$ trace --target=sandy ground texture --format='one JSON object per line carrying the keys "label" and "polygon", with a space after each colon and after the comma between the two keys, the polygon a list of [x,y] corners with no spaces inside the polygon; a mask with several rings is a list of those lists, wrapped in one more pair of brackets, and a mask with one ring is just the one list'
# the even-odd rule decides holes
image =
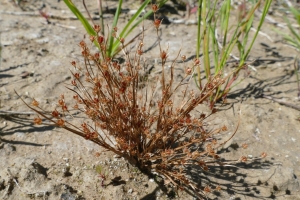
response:
{"label": "sandy ground texture", "polygon": [[[240,120],[240,124],[235,137],[222,149],[222,156],[228,159],[235,160],[247,155],[249,162],[229,169],[224,173],[216,172],[214,177],[204,176],[203,180],[218,184],[223,188],[220,192],[209,195],[210,199],[300,199],[300,187],[299,183],[300,171],[300,140],[299,103],[296,78],[294,74],[294,59],[297,55],[297,51],[284,43],[281,37],[273,30],[276,27],[287,32],[283,16],[291,17],[284,12],[285,6],[274,0],[268,19],[265,23],[250,55],[250,60],[255,60],[249,77],[235,87],[229,95],[227,104],[220,107],[221,111],[210,119],[212,127],[228,126],[231,135]],[[65,200],[82,199],[144,199],[194,199],[189,194],[181,193],[173,198],[165,195],[152,178],[145,176],[121,158],[115,156],[92,143],[60,129],[45,125],[35,127],[32,122],[34,114],[16,115],[0,112],[0,199],[22,200],[31,199],[61,199]],[[14,89],[26,100],[35,97],[45,109],[53,107],[61,93],[67,95],[66,84],[71,81],[71,60],[82,61],[78,44],[84,38],[85,32],[79,21],[75,19],[63,2],[46,0],[42,1],[34,0],[20,1],[20,6],[15,6],[12,0],[0,0],[1,61],[0,70],[0,111],[31,112],[15,94]],[[193,57],[196,38],[196,25],[191,25],[172,23],[174,19],[180,20],[184,11],[178,11],[178,13],[166,14],[170,21],[162,26],[162,46],[169,46],[170,59],[174,58],[180,48],[187,57]],[[156,70],[155,58],[158,53],[155,34],[150,21],[146,19],[143,26],[147,27],[145,45],[149,50],[145,55],[150,67]],[[129,17],[128,11],[137,8],[140,1],[126,1],[119,23],[121,28]],[[106,1],[109,9],[105,14],[106,24],[111,24],[116,1]],[[88,1],[87,5],[93,15],[97,13],[97,6],[93,6],[94,1]],[[265,151],[268,156],[261,160],[250,160]],[[49,24],[39,12],[41,8],[49,17]],[[79,8],[84,11],[83,5],[78,1]],[[242,144],[248,144],[248,148],[243,149]],[[232,69],[228,67],[228,72]]]}

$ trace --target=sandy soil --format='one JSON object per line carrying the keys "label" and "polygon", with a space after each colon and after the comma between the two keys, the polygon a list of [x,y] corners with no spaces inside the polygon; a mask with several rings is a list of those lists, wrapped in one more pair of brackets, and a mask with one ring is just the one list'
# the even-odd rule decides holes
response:
{"label": "sandy soil", "polygon": [[[297,95],[297,84],[293,64],[297,51],[283,43],[282,38],[273,30],[274,24],[266,22],[261,31],[267,35],[259,35],[249,59],[255,60],[249,77],[235,87],[228,97],[228,102],[211,120],[211,125],[217,127],[224,124],[228,126],[231,135],[240,120],[240,124],[236,135],[222,151],[223,157],[234,160],[244,155],[250,159],[249,164],[240,164],[235,168],[230,168],[225,173],[212,177],[207,175],[202,179],[219,183],[223,191],[208,196],[213,199],[300,199],[300,187],[298,177],[300,177],[300,133],[299,110],[286,106],[286,103],[300,107]],[[62,130],[48,126],[33,126],[32,121],[34,115],[5,115],[0,112],[0,199],[69,199],[168,199],[151,177],[147,177],[131,166],[125,161],[91,143]],[[83,39],[85,32],[79,21],[74,19],[73,15],[62,2],[46,0],[42,1],[34,0],[22,1],[20,6],[14,6],[13,1],[3,0],[0,4],[1,63],[0,68],[0,111],[30,112],[13,91],[15,90],[26,100],[32,97],[36,98],[45,109],[53,107],[61,93],[66,93],[65,84],[69,83],[71,76],[70,72],[72,60],[82,61],[78,44]],[[196,37],[196,25],[190,25],[169,23],[162,26],[162,46],[169,46],[170,59],[174,58],[181,47],[183,55],[193,56]],[[145,44],[150,50],[144,55],[155,68],[155,57],[158,53],[157,49],[149,47],[155,44],[156,38],[149,19],[143,24],[150,29],[146,32]],[[285,24],[281,16],[286,15],[278,1],[274,1],[270,17],[280,24]],[[138,1],[127,1],[120,22],[120,28],[129,18],[125,11],[135,9],[138,5]],[[53,16],[48,24],[38,11],[42,7],[44,12]],[[251,160],[252,157],[258,156],[264,151],[269,155],[263,160]],[[181,192],[177,199],[194,199],[189,195]],[[106,23],[111,24],[113,14],[105,13]],[[88,7],[93,15],[98,9],[88,1]],[[116,1],[107,1],[108,8],[115,9]],[[180,15],[172,14],[167,17],[181,19]],[[247,149],[240,148],[243,143],[249,144]],[[80,9],[84,10],[79,2]],[[270,97],[279,101],[268,99]],[[102,180],[102,174],[106,179]]]}

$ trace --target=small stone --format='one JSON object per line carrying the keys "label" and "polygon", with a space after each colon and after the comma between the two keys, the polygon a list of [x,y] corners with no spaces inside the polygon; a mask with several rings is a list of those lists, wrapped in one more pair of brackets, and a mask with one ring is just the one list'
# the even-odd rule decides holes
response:
{"label": "small stone", "polygon": [[133,189],[129,189],[128,192],[128,194],[131,194],[133,191]]}
{"label": "small stone", "polygon": [[138,192],[134,192],[133,191],[132,196],[137,196],[138,194]]}

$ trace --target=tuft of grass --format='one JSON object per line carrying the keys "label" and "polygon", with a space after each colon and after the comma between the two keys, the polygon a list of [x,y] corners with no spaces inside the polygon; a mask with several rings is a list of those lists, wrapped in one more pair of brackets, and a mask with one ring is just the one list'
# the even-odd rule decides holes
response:
{"label": "tuft of grass", "polygon": [[[34,120],[34,124],[42,124],[42,118],[46,119],[56,126],[64,129],[87,140],[91,141],[108,150],[124,158],[131,164],[147,175],[154,177],[159,176],[163,181],[164,186],[171,185],[176,189],[183,189],[187,191],[191,191],[200,198],[204,198],[208,193],[221,190],[221,186],[203,185],[199,184],[199,174],[207,172],[219,166],[248,161],[245,155],[237,161],[223,161],[218,150],[235,135],[236,131],[227,138],[222,138],[221,134],[227,131],[227,126],[220,126],[214,129],[206,123],[207,118],[216,113],[214,108],[209,115],[195,112],[197,107],[206,102],[225,81],[221,72],[210,77],[200,90],[191,90],[186,80],[191,80],[193,69],[201,65],[198,59],[193,60],[189,67],[185,68],[184,78],[178,82],[174,81],[176,61],[180,56],[180,51],[170,66],[170,71],[166,71],[168,54],[167,50],[162,48],[159,39],[157,54],[161,62],[161,73],[155,77],[144,80],[143,75],[143,60],[144,35],[138,43],[135,52],[128,52],[124,44],[123,38],[119,36],[117,28],[113,29],[114,40],[119,40],[125,61],[121,63],[107,55],[108,39],[101,35],[99,28],[96,24],[93,29],[98,35],[90,37],[90,41],[81,41],[79,44],[84,62],[83,67],[74,61],[70,62],[75,69],[71,72],[73,78],[67,88],[74,94],[71,100],[67,101],[64,95],[60,96],[55,109],[48,111],[44,110],[34,98],[31,103],[23,102],[39,115]],[[84,121],[71,123],[68,119],[75,112],[82,113],[87,117]],[[161,21],[154,16],[154,26],[158,39]],[[100,47],[99,51],[93,52],[91,47],[96,43]],[[159,9],[158,5],[151,5],[154,13]],[[95,169],[102,174],[102,168]],[[183,61],[186,56],[181,56]],[[105,181],[105,175],[101,179]]]}
{"label": "tuft of grass", "polygon": [[[237,21],[230,23],[230,19],[234,16],[232,11],[231,0],[220,1],[198,0],[199,9],[198,10],[198,31],[197,38],[196,57],[199,58],[202,46],[203,59],[203,63],[202,65],[205,72],[205,78],[207,79],[220,73],[224,74],[224,70],[227,65],[228,60],[232,57],[236,60],[236,65],[232,74],[226,78],[226,83],[216,89],[215,95],[210,97],[211,107],[220,99],[225,99],[228,93],[234,86],[233,84],[236,80],[241,69],[248,68],[247,59],[267,14],[271,4],[272,0],[267,0],[263,2],[259,0],[249,8],[245,1],[238,7],[238,12]],[[250,40],[249,35],[251,29],[254,25],[254,13],[261,5],[263,3],[262,13],[257,26],[254,32],[254,35]],[[203,80],[201,79],[200,66],[196,68],[197,76],[195,76],[195,80],[201,90],[202,88]],[[233,56],[232,52],[236,47],[239,53],[239,57]],[[213,60],[214,70],[212,70],[212,64],[211,60]]]}

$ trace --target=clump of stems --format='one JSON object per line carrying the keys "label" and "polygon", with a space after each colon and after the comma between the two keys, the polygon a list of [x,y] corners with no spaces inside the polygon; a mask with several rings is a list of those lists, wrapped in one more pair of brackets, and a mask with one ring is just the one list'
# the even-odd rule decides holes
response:
{"label": "clump of stems", "polygon": [[[202,113],[197,114],[193,112],[198,105],[208,102],[209,98],[224,81],[221,74],[210,77],[201,90],[189,90],[186,80],[192,76],[193,71],[200,63],[198,59],[192,61],[191,66],[185,69],[185,77],[179,82],[174,82],[174,69],[178,55],[171,65],[169,74],[165,71],[168,55],[167,50],[163,50],[159,42],[159,49],[158,54],[161,61],[161,72],[157,77],[144,79],[143,72],[143,38],[138,42],[136,51],[129,53],[124,46],[124,39],[118,36],[118,31],[115,27],[113,35],[120,42],[125,59],[122,63],[107,56],[107,39],[101,35],[101,27],[95,24],[94,29],[98,35],[89,37],[90,41],[81,41],[79,45],[84,59],[84,66],[82,67],[74,61],[70,62],[74,67],[72,74],[73,78],[68,89],[74,93],[73,98],[69,103],[62,94],[54,110],[48,112],[42,109],[37,101],[33,100],[31,104],[25,103],[40,116],[34,119],[35,124],[42,124],[42,117],[52,122],[54,126],[58,126],[95,143],[107,150],[111,151],[125,159],[144,173],[150,175],[156,174],[164,178],[166,184],[170,184],[176,188],[195,191],[200,196],[211,190],[210,186],[201,186],[194,182],[189,174],[188,168],[194,167],[204,171],[209,171],[210,167],[222,163],[216,150],[229,140],[217,140],[217,135],[227,130],[226,125],[214,130],[207,126],[206,119],[210,114],[206,115]],[[85,114],[86,118],[83,122],[72,123],[65,117],[72,116],[73,110]],[[155,18],[153,25],[158,35],[161,21]],[[90,47],[95,41],[101,48],[94,53]],[[152,8],[154,13],[158,10],[157,6],[153,4]],[[175,103],[175,99],[181,98],[179,103]],[[183,61],[186,56],[182,56]],[[211,114],[215,113],[214,109]]]}

